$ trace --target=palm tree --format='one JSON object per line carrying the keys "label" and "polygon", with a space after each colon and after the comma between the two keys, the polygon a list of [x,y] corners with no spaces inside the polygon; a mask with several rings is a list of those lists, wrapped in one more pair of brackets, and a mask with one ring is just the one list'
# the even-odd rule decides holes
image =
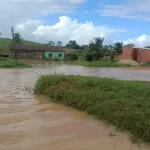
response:
{"label": "palm tree", "polygon": [[93,38],[94,40],[95,41],[90,41],[89,48],[88,47],[89,51],[88,53],[91,53],[96,60],[102,57],[103,57],[104,54],[103,47],[104,38],[102,37],[97,37]]}
{"label": "palm tree", "polygon": [[48,45],[53,46],[56,44],[52,41],[50,41],[49,40]]}
{"label": "palm tree", "polygon": [[122,52],[123,44],[122,42],[116,42],[118,43],[114,43],[114,50],[119,54],[123,53]]}
{"label": "palm tree", "polygon": [[132,43],[125,45],[126,46],[134,47],[136,46]]}
{"label": "palm tree", "polygon": [[22,44],[23,43],[23,39],[20,33],[15,33],[14,36],[14,40],[16,44]]}

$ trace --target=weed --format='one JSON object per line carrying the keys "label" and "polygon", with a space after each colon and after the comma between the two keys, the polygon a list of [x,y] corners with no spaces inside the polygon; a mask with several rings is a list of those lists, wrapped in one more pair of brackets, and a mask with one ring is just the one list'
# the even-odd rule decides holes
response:
{"label": "weed", "polygon": [[[142,139],[147,142],[150,142],[150,95],[150,82],[140,81],[123,81],[111,78],[101,78],[91,77],[75,76],[71,75],[67,76],[54,74],[56,75],[49,75],[41,76],[36,83],[35,88],[35,93],[40,94],[47,95],[52,101],[62,103],[86,112],[97,117],[99,119],[101,119],[113,124],[121,131],[128,130],[131,134],[140,139]],[[134,141],[134,138],[131,140]]]}
{"label": "weed", "polygon": [[31,65],[23,63],[24,62],[17,61],[17,62],[14,60],[8,59],[4,59],[6,60],[0,60],[0,68],[26,68],[31,67]]}

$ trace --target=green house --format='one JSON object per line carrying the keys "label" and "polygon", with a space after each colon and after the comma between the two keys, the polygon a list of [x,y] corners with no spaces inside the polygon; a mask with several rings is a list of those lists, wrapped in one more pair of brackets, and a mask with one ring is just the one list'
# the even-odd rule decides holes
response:
{"label": "green house", "polygon": [[10,57],[13,58],[14,58],[17,53],[17,58],[20,59],[39,59],[43,60],[41,59],[54,60],[63,60],[65,55],[65,51],[62,50],[62,48],[56,46],[40,45],[31,45],[19,44],[21,45],[16,45],[15,49],[13,45],[11,45],[9,46],[10,52]]}
{"label": "green house", "polygon": [[63,51],[62,52],[60,51],[56,52],[58,51],[54,51],[50,50],[52,51],[45,51],[45,59],[50,59],[55,60],[56,59],[63,60],[64,59],[64,55],[65,55]]}

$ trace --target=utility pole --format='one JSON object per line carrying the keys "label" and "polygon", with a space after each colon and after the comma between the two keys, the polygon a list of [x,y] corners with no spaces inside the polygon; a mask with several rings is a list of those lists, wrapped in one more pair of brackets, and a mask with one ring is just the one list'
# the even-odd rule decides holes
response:
{"label": "utility pole", "polygon": [[17,55],[16,44],[14,34],[14,29],[15,28],[11,27],[12,36],[13,40],[13,48],[14,46],[13,50],[15,51],[15,59],[17,63]]}

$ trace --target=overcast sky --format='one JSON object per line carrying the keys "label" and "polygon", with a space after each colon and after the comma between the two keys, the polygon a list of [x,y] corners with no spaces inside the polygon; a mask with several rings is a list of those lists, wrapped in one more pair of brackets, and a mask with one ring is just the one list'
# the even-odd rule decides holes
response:
{"label": "overcast sky", "polygon": [[86,44],[94,37],[100,36],[105,37],[105,44],[111,44],[116,41],[122,41],[125,43],[133,43],[139,46],[145,46],[150,45],[150,1],[148,0],[96,0],[0,0],[0,32],[2,33],[2,37],[11,37],[10,27],[14,26],[16,32],[20,32],[24,39],[29,40],[45,43],[51,40],[55,42],[59,40],[66,44],[70,40],[76,40],[80,44]]}

